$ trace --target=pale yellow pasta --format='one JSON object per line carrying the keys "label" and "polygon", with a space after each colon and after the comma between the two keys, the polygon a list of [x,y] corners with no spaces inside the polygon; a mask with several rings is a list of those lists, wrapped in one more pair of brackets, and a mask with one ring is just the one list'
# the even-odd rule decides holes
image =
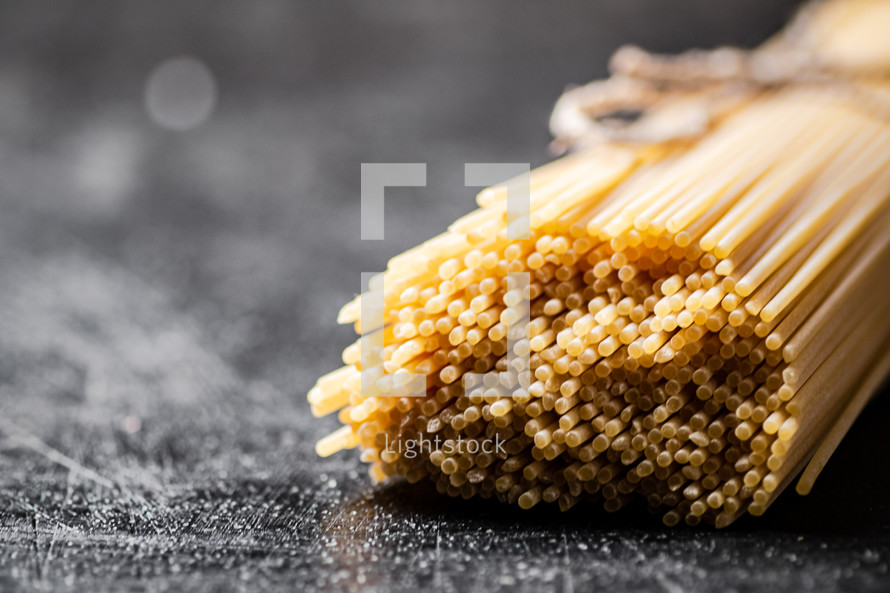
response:
{"label": "pale yellow pasta", "polygon": [[[602,140],[595,127],[571,139],[583,149],[478,195],[479,209],[456,221],[447,232],[393,259],[385,273],[383,345],[365,359],[359,341],[343,351],[344,367],[322,377],[308,395],[316,415],[336,412],[343,426],[317,444],[320,456],[359,446],[375,481],[398,474],[413,482],[427,478],[451,496],[494,498],[526,508],[553,502],[565,510],[584,500],[601,500],[610,512],[641,496],[667,525],[709,523],[723,528],[744,512],[761,515],[805,465],[798,492],[807,493],[834,449],[890,369],[890,117],[873,103],[890,90],[890,49],[869,42],[870,19],[890,19],[880,0],[829,0],[804,21],[820,84],[790,72],[780,84],[763,84],[753,72],[728,105],[714,111],[705,131],[642,141]],[[506,239],[507,186],[528,183],[531,196],[530,237],[519,242]],[[716,73],[713,81],[680,99],[709,107],[726,88]],[[367,333],[378,328],[362,326],[362,297],[345,306],[337,319]],[[840,14],[858,36],[835,30],[828,16]],[[426,375],[426,397],[409,397],[417,375]],[[767,57],[791,42],[782,36],[757,55]],[[516,311],[525,296],[532,316],[526,328]],[[513,273],[529,273],[529,287],[518,285]]]}

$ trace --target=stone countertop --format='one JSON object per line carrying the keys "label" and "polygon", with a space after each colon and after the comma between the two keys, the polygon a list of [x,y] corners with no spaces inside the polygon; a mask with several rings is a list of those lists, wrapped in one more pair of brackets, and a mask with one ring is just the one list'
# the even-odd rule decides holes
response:
{"label": "stone countertop", "polygon": [[[564,86],[603,76],[608,55],[625,41],[663,52],[728,43],[754,45],[782,25],[795,3],[628,0],[624,2],[403,2],[121,3],[108,1],[91,4],[0,3],[0,449],[0,591],[146,591],[360,591],[821,591],[887,590],[890,529],[886,396],[871,405],[841,446],[808,498],[788,492],[761,518],[744,518],[727,530],[666,529],[639,504],[614,515],[581,504],[566,515],[542,505],[530,512],[489,502],[446,499],[426,485],[370,485],[354,451],[319,460],[312,444],[337,426],[334,418],[312,419],[304,396],[319,374],[334,369],[353,332],[334,323],[338,308],[359,289],[360,271],[381,270],[387,258],[433,235],[473,207],[473,190],[462,187],[464,162],[545,162],[549,110]],[[359,242],[359,175],[361,162],[427,161],[429,187],[387,191],[387,241],[370,245]],[[195,81],[206,122],[175,132],[158,125],[192,96],[175,94]],[[186,55],[198,74],[171,89],[158,82],[159,66]]]}

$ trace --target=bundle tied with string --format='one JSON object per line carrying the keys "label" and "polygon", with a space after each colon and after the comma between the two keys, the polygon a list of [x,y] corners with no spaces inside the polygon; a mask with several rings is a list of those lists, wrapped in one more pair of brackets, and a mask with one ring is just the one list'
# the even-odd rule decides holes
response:
{"label": "bundle tied with string", "polygon": [[[582,501],[600,500],[612,511],[641,496],[668,523],[727,525],[745,511],[759,516],[798,473],[798,492],[809,492],[821,468],[890,369],[890,275],[890,36],[890,3],[882,0],[833,0],[807,7],[783,33],[754,51],[726,49],[661,58],[634,48],[620,50],[612,61],[613,78],[568,91],[558,102],[551,123],[557,149],[573,151],[519,179],[480,192],[478,209],[452,224],[445,233],[391,260],[385,273],[383,344],[375,368],[362,368],[360,341],[343,351],[344,367],[321,378],[308,396],[316,416],[336,412],[344,426],[317,444],[321,456],[358,445],[375,481],[393,475],[433,480],[439,490],[454,496],[495,498],[527,509],[543,501],[568,509]],[[530,238],[510,241],[506,232],[506,188],[514,182],[528,183],[531,193]],[[520,322],[514,307],[523,298],[530,300],[530,319],[517,342],[506,340]],[[362,296],[342,309],[338,321],[362,328]],[[426,375],[426,395],[406,398],[404,377]],[[460,446],[481,439],[503,444],[496,451]],[[362,396],[362,375],[374,380],[374,394]],[[530,285],[517,287],[512,273],[530,273]],[[471,373],[486,373],[494,381],[464,381]],[[410,447],[418,442],[437,443],[435,448]]]}

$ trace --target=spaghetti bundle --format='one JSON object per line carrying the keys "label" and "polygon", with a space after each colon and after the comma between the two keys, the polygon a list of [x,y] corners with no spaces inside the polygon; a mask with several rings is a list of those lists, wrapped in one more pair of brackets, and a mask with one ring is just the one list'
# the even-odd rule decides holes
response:
{"label": "spaghetti bundle", "polygon": [[[890,55],[886,42],[867,35],[890,27],[890,10],[886,1],[834,2],[812,10],[794,44],[812,50],[790,75],[763,66],[768,55],[791,56],[787,36],[730,65],[730,74],[708,70],[715,56],[682,56],[674,61],[624,52],[624,75],[606,82],[645,97],[647,111],[618,138],[581,101],[614,106],[602,97],[605,87],[581,88],[565,96],[552,121],[558,139],[578,150],[515,180],[479,193],[479,209],[452,224],[447,232],[391,260],[384,275],[383,328],[362,326],[362,296],[344,307],[337,321],[355,324],[358,334],[379,330],[385,339],[376,368],[363,368],[360,341],[343,351],[344,367],[321,378],[308,396],[316,416],[336,412],[344,426],[317,444],[321,456],[358,445],[375,481],[400,474],[412,482],[428,478],[449,495],[492,497],[527,509],[543,501],[568,509],[585,499],[598,499],[615,511],[639,495],[668,523],[727,525],[744,512],[760,515],[802,469],[797,491],[807,493],[832,452],[890,369],[890,145],[890,121],[878,106],[888,105],[890,86],[883,77]],[[507,187],[520,181],[531,187],[529,239],[507,239]],[[408,397],[404,377],[426,375],[425,397]],[[530,322],[515,313],[521,299],[530,301]],[[516,285],[514,273],[529,273],[529,286]],[[699,118],[676,119],[697,105]],[[362,389],[363,375],[373,381],[373,393]]]}

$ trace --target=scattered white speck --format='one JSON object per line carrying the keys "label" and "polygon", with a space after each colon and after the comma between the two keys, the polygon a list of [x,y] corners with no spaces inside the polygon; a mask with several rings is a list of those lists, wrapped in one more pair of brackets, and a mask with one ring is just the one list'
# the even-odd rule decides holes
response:
{"label": "scattered white speck", "polygon": [[684,589],[680,585],[676,583],[665,575],[661,574],[656,575],[656,579],[666,592],[671,593],[683,593]]}

